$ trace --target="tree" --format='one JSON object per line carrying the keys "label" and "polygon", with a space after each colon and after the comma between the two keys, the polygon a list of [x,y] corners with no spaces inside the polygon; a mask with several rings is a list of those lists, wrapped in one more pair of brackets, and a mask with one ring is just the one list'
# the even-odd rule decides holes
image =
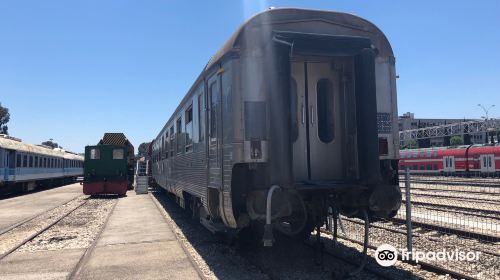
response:
{"label": "tree", "polygon": [[450,141],[450,145],[452,146],[456,146],[463,145],[464,143],[463,138],[460,136],[455,136],[451,137]]}
{"label": "tree", "polygon": [[52,149],[59,148],[63,148],[57,144],[59,143],[53,142],[53,139],[48,139],[50,140],[40,143],[43,145],[51,147]]}
{"label": "tree", "polygon": [[0,134],[8,134],[8,127],[6,124],[9,122],[10,118],[9,109],[5,107],[2,106],[0,102]]}
{"label": "tree", "polygon": [[418,141],[414,139],[413,139],[406,141],[406,145],[402,148],[405,149],[417,149],[418,147]]}
{"label": "tree", "polygon": [[147,155],[149,146],[152,143],[150,142],[143,142],[145,143],[141,143],[138,148],[138,154],[139,156],[143,156]]}

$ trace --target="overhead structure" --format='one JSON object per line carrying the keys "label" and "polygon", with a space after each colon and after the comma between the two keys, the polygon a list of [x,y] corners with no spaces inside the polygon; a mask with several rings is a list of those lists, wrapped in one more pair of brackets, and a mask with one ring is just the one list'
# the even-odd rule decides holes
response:
{"label": "overhead structure", "polygon": [[490,120],[478,121],[473,121],[461,122],[437,126],[428,127],[408,130],[404,130],[399,132],[400,143],[402,147],[408,141],[413,140],[417,140],[433,138],[446,137],[457,136],[467,134],[472,134],[485,133],[495,131],[500,131],[500,119],[488,119]]}

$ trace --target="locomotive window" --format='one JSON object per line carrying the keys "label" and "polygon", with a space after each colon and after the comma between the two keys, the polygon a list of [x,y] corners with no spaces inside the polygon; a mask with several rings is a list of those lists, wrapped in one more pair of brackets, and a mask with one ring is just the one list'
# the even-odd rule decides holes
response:
{"label": "locomotive window", "polygon": [[21,154],[17,154],[16,167],[21,167]]}
{"label": "locomotive window", "polygon": [[298,138],[298,110],[299,110],[297,106],[298,101],[297,90],[297,84],[295,80],[296,79],[291,78],[290,91],[291,97],[290,101],[291,105],[291,132],[292,142],[296,142]]}
{"label": "locomotive window", "polygon": [[100,159],[100,150],[96,148],[92,149],[91,148],[90,155],[90,159]]}
{"label": "locomotive window", "polygon": [[198,107],[199,127],[199,142],[203,142],[204,141],[205,129],[205,100],[204,95],[202,92],[198,97]]}
{"label": "locomotive window", "polygon": [[124,150],[122,149],[113,149],[112,154],[112,158],[115,159],[124,159]]}
{"label": "locomotive window", "polygon": [[193,126],[193,110],[192,106],[193,105],[189,106],[185,113],[186,137],[185,139],[186,143],[186,148],[185,146],[186,152],[191,151],[192,151],[192,146]]}

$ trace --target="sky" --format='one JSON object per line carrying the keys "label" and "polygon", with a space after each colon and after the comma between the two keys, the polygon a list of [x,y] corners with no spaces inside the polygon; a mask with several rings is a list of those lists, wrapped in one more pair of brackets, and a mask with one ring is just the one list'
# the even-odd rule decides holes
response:
{"label": "sky", "polygon": [[82,152],[85,145],[98,143],[105,132],[124,132],[136,147],[156,136],[210,58],[247,18],[270,7],[298,7],[341,11],[361,16],[376,24],[387,36],[393,48],[396,59],[398,102],[399,113],[414,112],[416,117],[429,118],[479,118],[485,114],[476,104],[497,105],[489,113],[489,117],[500,117],[500,4],[499,0],[489,1],[370,1],[366,0],[328,1],[215,0],[209,1],[174,0],[150,1],[112,0],[50,1],[0,0],[0,104],[10,109],[9,133],[28,143],[40,143],[51,138],[65,148],[75,152]]}

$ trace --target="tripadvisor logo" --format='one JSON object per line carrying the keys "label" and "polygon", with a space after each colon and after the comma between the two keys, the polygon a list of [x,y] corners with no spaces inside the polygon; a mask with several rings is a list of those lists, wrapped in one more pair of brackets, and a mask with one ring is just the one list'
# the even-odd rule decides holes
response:
{"label": "tripadvisor logo", "polygon": [[[475,251],[461,251],[457,249],[453,251],[447,251],[443,249],[439,251],[421,251],[413,250],[410,252],[404,249],[403,248],[400,252],[401,259],[404,261],[413,261],[417,263],[420,261],[439,261],[443,262],[448,261],[460,261],[475,262],[479,261],[480,256],[481,252]],[[378,264],[385,267],[391,266],[395,264],[397,260],[398,256],[398,250],[394,246],[387,244],[381,244],[377,249],[375,253],[375,258]]]}
{"label": "tripadvisor logo", "polygon": [[375,258],[378,264],[385,267],[391,266],[395,264],[397,260],[397,252],[396,248],[391,245],[387,244],[381,244],[377,249],[375,253]]}

